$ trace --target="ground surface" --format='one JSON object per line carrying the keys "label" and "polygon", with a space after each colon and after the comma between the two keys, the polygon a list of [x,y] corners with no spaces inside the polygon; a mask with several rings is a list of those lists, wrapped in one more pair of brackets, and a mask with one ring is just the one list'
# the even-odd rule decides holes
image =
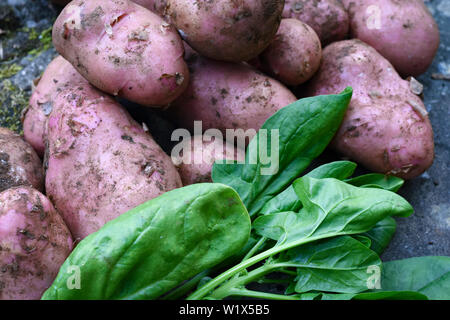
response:
{"label": "ground surface", "polygon": [[[440,26],[441,34],[441,45],[437,56],[430,70],[419,78],[425,88],[425,103],[429,111],[435,134],[436,150],[436,159],[433,166],[422,176],[406,183],[401,193],[416,209],[415,215],[406,219],[398,219],[397,233],[390,246],[383,255],[383,260],[388,260],[427,255],[450,255],[450,111],[450,81],[433,79],[433,73],[450,77],[450,0],[432,0],[426,2]],[[58,11],[46,0],[0,0],[0,126],[8,126],[20,132],[20,112],[27,103],[31,92],[32,80],[39,76],[56,53],[51,46],[50,29]],[[156,141],[168,141],[168,131],[161,130],[166,124],[159,121],[151,121],[157,127]]]}

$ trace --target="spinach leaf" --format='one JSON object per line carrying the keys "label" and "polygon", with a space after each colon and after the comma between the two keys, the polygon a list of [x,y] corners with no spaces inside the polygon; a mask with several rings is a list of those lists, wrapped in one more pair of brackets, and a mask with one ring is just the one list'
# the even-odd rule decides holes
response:
{"label": "spinach leaf", "polygon": [[394,235],[396,228],[396,221],[391,217],[387,217],[377,223],[372,229],[367,232],[362,234],[362,235],[367,237],[371,240],[371,244],[370,248],[378,254],[381,254],[386,248],[392,239]]}
{"label": "spinach leaf", "polygon": [[[286,211],[299,211],[301,207],[301,203],[293,188],[292,184],[282,192],[267,202],[260,211],[260,214],[267,214]],[[354,162],[346,161],[336,161],[321,166],[313,170],[304,176],[320,179],[323,178],[334,178],[342,180],[351,176],[356,168],[356,164]]]}
{"label": "spinach leaf", "polygon": [[403,186],[404,180],[400,178],[394,176],[386,175],[374,173],[363,175],[346,180],[344,181],[355,186],[360,187],[380,188],[391,191],[396,192]]}
{"label": "spinach leaf", "polygon": [[383,268],[381,278],[381,286],[383,290],[394,291],[417,291],[425,295],[430,299],[441,299],[446,300],[450,299],[450,257],[440,256],[419,257],[393,261],[383,263]]}
{"label": "spinach leaf", "polygon": [[257,233],[265,237],[284,243],[310,238],[315,240],[340,235],[346,235],[362,233],[368,231],[379,221],[391,215],[402,216],[408,216],[413,213],[413,209],[409,203],[398,195],[392,192],[376,188],[360,188],[352,186],[336,179],[316,179],[308,177],[302,177],[294,182],[294,188],[303,206],[301,212],[283,212],[261,216],[255,220],[253,226]]}
{"label": "spinach leaf", "polygon": [[[219,184],[196,184],[168,192],[124,214],[107,224],[97,232],[82,240],[63,265],[54,283],[44,294],[43,299],[155,299],[203,271],[218,264],[238,252],[247,243],[251,227],[248,213],[236,192],[230,187]],[[67,284],[75,269],[79,269],[80,281],[80,289],[69,289]]]}
{"label": "spinach leaf", "polygon": [[377,292],[367,292],[355,294],[343,294],[321,293],[316,293],[303,297],[304,294],[298,296],[304,300],[362,300],[428,300],[427,296],[424,295],[418,292],[410,291],[381,291]]}
{"label": "spinach leaf", "polygon": [[272,262],[278,266],[291,267],[295,267],[297,271],[297,277],[295,278],[294,287],[295,292],[300,293],[311,291],[322,291],[344,293],[356,293],[368,290],[368,282],[372,274],[369,270],[373,267],[377,267],[381,269],[381,261],[377,254],[371,250],[365,245],[349,236],[343,236],[324,240],[297,247],[286,252]]}
{"label": "spinach leaf", "polygon": [[[247,150],[245,164],[223,164],[215,163],[212,172],[213,181],[231,186],[237,191],[249,211],[250,215],[254,215],[272,198],[282,191],[307,168],[313,159],[323,152],[339,128],[344,116],[352,95],[352,89],[348,88],[340,94],[319,96],[302,99],[281,109],[266,121],[256,136],[250,143]],[[272,150],[278,158],[278,163],[272,172],[262,172],[267,169],[258,153],[264,148],[259,148],[260,142],[266,144],[268,150]]]}

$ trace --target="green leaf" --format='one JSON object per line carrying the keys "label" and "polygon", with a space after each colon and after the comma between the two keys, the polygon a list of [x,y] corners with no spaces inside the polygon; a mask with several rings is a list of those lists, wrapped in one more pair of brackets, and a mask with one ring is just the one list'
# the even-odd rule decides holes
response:
{"label": "green leaf", "polygon": [[354,294],[342,294],[320,293],[316,293],[315,299],[318,300],[428,300],[427,296],[417,292],[411,291],[382,291],[378,292],[369,292]]}
{"label": "green leaf", "polygon": [[386,218],[378,222],[372,229],[367,232],[361,235],[368,237],[371,241],[371,249],[375,251],[376,253],[381,254],[386,248],[392,239],[395,233],[396,229],[396,221],[391,217],[386,217]]}
{"label": "green leaf", "polygon": [[393,291],[416,291],[426,295],[429,299],[440,300],[446,300],[450,299],[450,257],[442,256],[429,256],[425,257],[419,257],[393,261],[383,263],[383,267],[381,281],[382,290]]}
{"label": "green leaf", "polygon": [[380,188],[391,191],[396,192],[403,186],[404,180],[395,176],[385,175],[377,173],[373,173],[369,174],[363,175],[346,180],[344,181],[355,186],[360,187]]}
{"label": "green leaf", "polygon": [[372,243],[371,239],[365,236],[359,235],[354,235],[353,238],[360,242],[365,246],[368,248],[371,248]]}
{"label": "green leaf", "polygon": [[294,241],[302,242],[306,239],[321,239],[341,235],[347,235],[363,233],[374,227],[377,222],[389,216],[408,216],[413,213],[413,209],[409,203],[398,195],[392,192],[376,188],[358,188],[335,179],[316,179],[308,177],[302,177],[294,182],[294,188],[303,205],[303,209],[299,212],[282,212],[261,216],[255,220],[253,226],[257,233],[268,238],[284,243]]}
{"label": "green leaf", "polygon": [[[238,192],[249,211],[250,215],[254,215],[272,198],[282,191],[309,166],[312,160],[322,153],[339,128],[344,116],[352,95],[352,89],[348,88],[340,94],[319,96],[302,99],[281,109],[266,121],[256,136],[251,142],[247,150],[245,164],[223,164],[215,163],[212,172],[212,178],[214,182],[222,183],[230,186]],[[267,143],[267,150],[274,148],[274,156],[278,156],[278,165],[274,167],[272,172],[263,172],[268,169],[268,165],[264,165],[259,155],[260,143]],[[275,143],[271,144],[273,138]]]}
{"label": "green leaf", "polygon": [[[107,224],[97,232],[81,241],[63,265],[54,283],[44,294],[43,299],[155,299],[205,270],[216,265],[237,252],[247,243],[251,227],[248,213],[238,195],[232,188],[219,184],[196,184],[168,192],[124,214]],[[80,289],[71,289],[67,286],[74,274],[74,268],[80,271]]]}
{"label": "green leaf", "polygon": [[[262,214],[267,214],[286,211],[293,211],[298,212],[301,207],[301,203],[293,188],[292,185],[266,203],[259,213]],[[320,179],[321,178],[334,178],[342,180],[351,176],[356,168],[356,164],[354,162],[346,161],[336,161],[321,166],[313,170],[304,176]]]}
{"label": "green leaf", "polygon": [[273,261],[274,264],[286,267],[293,267],[297,268],[297,276],[295,279],[295,292],[300,293],[311,291],[323,291],[343,293],[356,293],[368,290],[368,281],[372,274],[368,272],[369,268],[375,266],[381,269],[381,261],[376,253],[371,250],[364,244],[348,236],[343,236],[310,243],[290,250]]}

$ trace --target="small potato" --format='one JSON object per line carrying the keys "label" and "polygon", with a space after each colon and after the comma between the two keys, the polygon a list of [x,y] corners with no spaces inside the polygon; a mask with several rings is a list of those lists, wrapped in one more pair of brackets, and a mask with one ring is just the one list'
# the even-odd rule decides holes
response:
{"label": "small potato", "polygon": [[58,56],[48,65],[34,91],[30,99],[29,105],[24,114],[23,122],[24,138],[34,149],[41,158],[44,154],[46,137],[45,136],[46,121],[52,109],[52,98],[56,93],[58,89],[62,86],[81,81],[86,81],[67,60],[60,56]]}
{"label": "small potato", "polygon": [[342,4],[341,0],[286,0],[283,13],[283,18],[295,18],[307,24],[314,29],[321,41],[323,46],[336,41],[343,40],[347,37],[349,30],[349,18],[347,12]]}
{"label": "small potato", "polygon": [[392,63],[396,70],[403,76],[417,76],[425,72],[431,64],[438,49],[440,40],[438,27],[436,23],[422,0],[343,0],[348,9],[350,18],[350,25],[352,37],[357,38],[372,46],[383,56]]}
{"label": "small potato", "polygon": [[263,67],[263,71],[265,71],[287,85],[299,85],[310,79],[319,68],[321,60],[322,52],[320,40],[314,30],[306,24],[296,19],[283,19],[274,41],[271,44],[260,56],[260,60]]}
{"label": "small potato", "polygon": [[212,182],[211,175],[212,167],[215,161],[220,160],[230,160],[243,161],[245,158],[245,150],[236,147],[232,144],[225,141],[216,139],[212,136],[205,135],[193,136],[190,140],[181,142],[180,144],[175,147],[178,154],[173,155],[173,161],[178,167],[178,169],[184,186],[197,183]]}
{"label": "small potato", "polygon": [[93,85],[101,90],[113,95],[118,95],[136,103],[146,106],[165,106],[180,95],[187,87],[189,76],[187,67],[183,59],[184,50],[181,39],[175,29],[156,14],[128,0],[112,0],[108,1],[94,0],[75,0],[66,6],[57,19],[53,28],[53,42],[58,52],[66,59]]}
{"label": "small potato", "polygon": [[18,135],[8,129],[0,127],[0,192],[16,186],[31,186],[40,191],[43,191],[44,187],[44,174],[41,161],[33,148]]}
{"label": "small potato", "polygon": [[35,300],[40,299],[42,294],[52,283],[58,272],[60,267],[72,250],[73,242],[69,231],[63,220],[55,210],[50,201],[42,194],[34,189],[27,187],[15,187],[0,193],[0,300]]}
{"label": "small potato", "polygon": [[280,23],[284,0],[247,0],[233,1],[227,0],[201,1],[167,0],[167,6],[166,13],[169,19],[178,29],[185,41],[203,56],[218,60],[236,62],[247,61],[258,56],[270,43],[275,35]]}
{"label": "small potato", "polygon": [[225,135],[227,129],[242,129],[240,137],[253,137],[253,135],[245,135],[245,131],[250,130],[257,131],[267,119],[280,109],[296,101],[294,94],[279,82],[267,76],[247,65],[215,61],[202,57],[187,47],[187,59],[192,76],[187,90],[171,106],[167,111],[168,116],[176,123],[182,127],[192,130],[194,125],[194,121],[202,121],[203,130],[212,129],[218,129]]}
{"label": "small potato", "polygon": [[336,94],[348,86],[353,87],[353,96],[343,123],[332,144],[334,148],[347,157],[356,161],[374,171],[398,176],[407,179],[418,176],[431,166],[434,156],[433,131],[424,105],[420,98],[414,93],[414,86],[409,82],[402,79],[396,72],[391,64],[374,49],[361,41],[355,39],[333,43],[325,48],[323,54],[323,62],[319,71],[308,84],[307,93],[312,96],[326,94]]}
{"label": "small potato", "polygon": [[182,186],[180,177],[171,160],[144,130],[115,100],[84,82],[62,89],[54,100],[53,109],[48,120],[48,166],[46,178],[46,186],[47,194],[66,222],[75,239],[83,238],[101,228],[104,224],[135,207],[168,191]]}

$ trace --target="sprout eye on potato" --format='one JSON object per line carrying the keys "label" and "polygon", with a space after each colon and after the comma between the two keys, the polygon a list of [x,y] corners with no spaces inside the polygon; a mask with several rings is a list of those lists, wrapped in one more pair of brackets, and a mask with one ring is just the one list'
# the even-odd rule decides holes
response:
{"label": "sprout eye on potato", "polygon": [[332,144],[339,152],[374,171],[395,175],[405,178],[412,178],[419,175],[431,166],[434,156],[433,131],[424,105],[420,98],[412,92],[409,82],[400,78],[391,64],[374,49],[368,45],[358,40],[349,40],[334,43],[325,48],[323,55],[323,62],[319,71],[306,88],[309,95],[333,94],[340,91],[348,86],[352,86],[354,91],[352,100],[343,123]]}
{"label": "sprout eye on potato", "polygon": [[183,92],[189,82],[189,73],[183,58],[183,46],[180,38],[175,29],[156,14],[128,0],[113,0],[109,1],[93,0],[88,1],[74,0],[65,7],[54,24],[53,31],[53,42],[58,52],[66,59],[92,84],[101,90],[113,95],[118,95],[127,99],[145,106],[164,106],[171,102]]}
{"label": "sprout eye on potato", "polygon": [[63,220],[55,210],[50,201],[41,193],[31,187],[17,187],[0,192],[0,284],[0,300],[24,300],[39,299],[43,293],[52,283],[58,272],[60,267],[72,250],[73,242],[69,231]]}

